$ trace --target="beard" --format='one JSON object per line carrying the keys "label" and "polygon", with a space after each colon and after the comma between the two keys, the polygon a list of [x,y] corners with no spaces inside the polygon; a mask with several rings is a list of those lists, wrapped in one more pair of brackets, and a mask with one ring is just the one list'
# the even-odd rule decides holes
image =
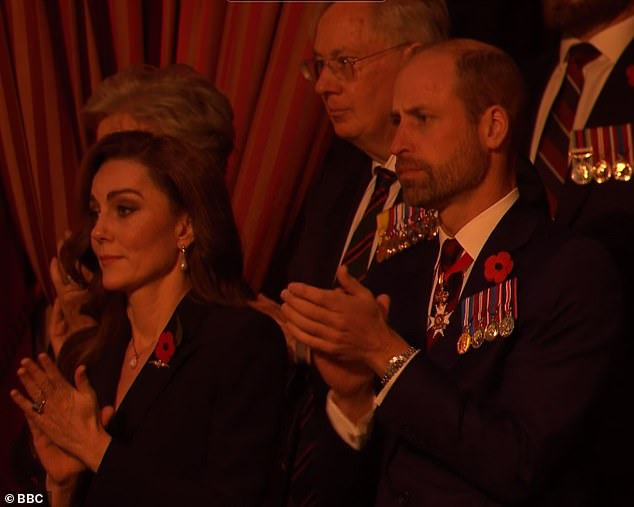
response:
{"label": "beard", "polygon": [[585,34],[590,30],[613,19],[626,9],[631,0],[543,0],[543,10],[544,20],[547,26],[560,31],[568,35],[579,37]]}
{"label": "beard", "polygon": [[416,179],[401,179],[404,200],[408,205],[441,211],[451,203],[457,197],[474,189],[480,185],[486,176],[490,161],[490,154],[475,141],[463,139],[449,161],[442,164],[433,165],[422,161],[399,157],[396,166],[397,175],[405,168],[416,171],[417,175]]}

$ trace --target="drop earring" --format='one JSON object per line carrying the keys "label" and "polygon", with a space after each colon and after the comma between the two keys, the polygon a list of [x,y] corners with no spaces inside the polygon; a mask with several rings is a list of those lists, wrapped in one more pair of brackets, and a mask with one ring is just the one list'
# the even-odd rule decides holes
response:
{"label": "drop earring", "polygon": [[184,245],[180,247],[180,252],[179,267],[182,272],[183,272],[187,271],[188,267],[188,265],[186,257],[186,245],[185,247]]}

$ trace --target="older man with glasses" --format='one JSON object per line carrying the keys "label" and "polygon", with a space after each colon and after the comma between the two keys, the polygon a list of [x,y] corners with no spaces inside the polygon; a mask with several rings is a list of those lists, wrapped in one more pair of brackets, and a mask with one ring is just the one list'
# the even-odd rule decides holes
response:
{"label": "older man with glasses", "polygon": [[[314,40],[314,57],[303,62],[301,70],[321,97],[337,136],[321,170],[316,177],[287,243],[276,255],[263,290],[267,296],[278,299],[280,291],[291,281],[300,281],[323,287],[332,287],[337,267],[344,263],[355,277],[362,280],[372,262],[376,249],[376,214],[400,201],[400,187],[394,172],[394,162],[389,149],[394,131],[390,116],[393,87],[397,72],[417,47],[430,44],[446,38],[448,31],[448,14],[444,0],[391,0],[386,2],[332,3],[325,6],[317,22]],[[260,301],[265,309],[279,316],[276,305],[261,296]]]}
{"label": "older man with glasses", "polygon": [[[314,56],[303,63],[301,70],[321,97],[337,137],[314,183],[286,245],[277,255],[264,289],[267,296],[278,299],[281,290],[291,281],[299,281],[326,288],[332,288],[338,266],[344,264],[357,279],[363,280],[376,252],[376,214],[402,200],[390,148],[395,128],[391,120],[392,93],[397,72],[416,48],[445,39],[448,32],[448,13],[444,0],[390,0],[386,2],[331,3],[325,6],[317,21],[314,39]],[[284,455],[290,486],[289,505],[358,505],[359,498],[346,498],[346,483],[351,477],[342,478],[342,484],[318,484],[311,476],[311,466],[316,430],[324,413],[326,389],[318,375],[306,368],[298,367],[291,384],[290,396],[293,408]],[[259,304],[284,326],[277,304],[260,295]],[[296,349],[300,361],[310,359],[305,349]]]}

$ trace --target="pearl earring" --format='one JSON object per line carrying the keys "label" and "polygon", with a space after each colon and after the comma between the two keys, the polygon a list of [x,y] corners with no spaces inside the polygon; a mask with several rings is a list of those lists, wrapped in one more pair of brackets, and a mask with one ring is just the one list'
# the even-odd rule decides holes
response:
{"label": "pearl earring", "polygon": [[186,257],[186,245],[185,247],[184,245],[180,247],[180,254],[179,267],[182,272],[183,272],[187,271],[188,267],[188,265]]}

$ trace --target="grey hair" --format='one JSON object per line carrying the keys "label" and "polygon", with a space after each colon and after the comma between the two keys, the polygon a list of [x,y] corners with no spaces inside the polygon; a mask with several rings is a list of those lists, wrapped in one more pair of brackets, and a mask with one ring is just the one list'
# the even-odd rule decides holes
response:
{"label": "grey hair", "polygon": [[[386,40],[389,44],[394,45],[401,43],[412,43],[416,42],[426,45],[446,39],[449,35],[449,15],[445,0],[386,0],[381,2],[363,4],[372,7],[373,23],[376,35]],[[313,24],[311,32],[314,37],[319,20],[325,11],[337,2],[327,2],[318,12]]]}
{"label": "grey hair", "polygon": [[215,153],[218,157],[220,166],[224,165],[233,148],[234,133],[232,108],[227,98],[212,85],[209,81],[189,66],[182,64],[173,64],[159,69],[149,65],[139,65],[133,66],[107,78],[101,83],[87,102],[82,112],[84,120],[89,127],[95,128],[102,119],[114,114],[128,114],[137,121],[147,126],[153,133],[170,135],[195,148]]}
{"label": "grey hair", "polygon": [[426,45],[446,39],[449,34],[449,15],[445,0],[387,0],[383,2],[374,4],[374,26],[377,34],[385,38],[389,43],[394,44],[407,42],[411,43],[418,42]]}

